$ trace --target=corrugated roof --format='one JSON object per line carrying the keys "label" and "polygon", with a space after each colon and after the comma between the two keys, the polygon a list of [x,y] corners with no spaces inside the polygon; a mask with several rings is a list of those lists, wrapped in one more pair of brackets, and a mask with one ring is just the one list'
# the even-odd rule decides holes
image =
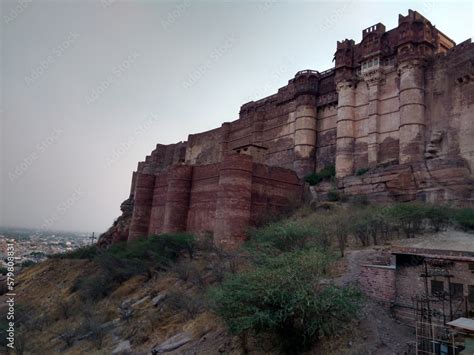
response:
{"label": "corrugated roof", "polygon": [[448,325],[461,329],[466,330],[469,332],[473,332],[474,334],[474,319],[464,318],[463,317],[447,323],[447,325]]}

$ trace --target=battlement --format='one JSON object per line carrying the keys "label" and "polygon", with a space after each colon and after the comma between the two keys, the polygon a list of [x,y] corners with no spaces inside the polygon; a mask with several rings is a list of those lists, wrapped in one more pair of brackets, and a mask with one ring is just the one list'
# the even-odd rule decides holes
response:
{"label": "battlement", "polygon": [[355,41],[351,39],[346,39],[342,41],[337,41],[337,47],[336,45],[337,50],[347,49],[350,48],[355,45]]}
{"label": "battlement", "polygon": [[399,14],[398,23],[400,26],[402,23],[413,22],[418,21],[430,24],[431,26],[431,22],[425,17],[418,12],[411,9],[410,10],[409,8],[408,13],[405,17],[401,14]]}
{"label": "battlement", "polygon": [[295,76],[295,79],[299,79],[298,78],[303,76],[304,77],[315,76],[319,78],[320,77],[320,73],[318,71],[314,70],[306,69],[307,70],[302,70],[297,72]]}
{"label": "battlement", "polygon": [[368,35],[372,33],[375,33],[380,34],[385,33],[386,29],[384,24],[380,23],[378,23],[374,25],[367,28],[362,31],[362,38],[364,38]]}

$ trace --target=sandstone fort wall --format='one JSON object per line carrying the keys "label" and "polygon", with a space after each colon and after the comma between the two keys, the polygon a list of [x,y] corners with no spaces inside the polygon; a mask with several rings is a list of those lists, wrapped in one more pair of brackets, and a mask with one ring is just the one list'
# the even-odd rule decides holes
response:
{"label": "sandstone fort wall", "polygon": [[[283,207],[287,197],[306,176],[331,165],[336,166],[336,188],[348,196],[365,195],[371,200],[384,202],[418,200],[473,205],[474,123],[474,44],[469,40],[457,45],[416,11],[409,10],[406,16],[400,15],[397,27],[388,31],[379,23],[362,31],[362,40],[358,43],[348,39],[336,43],[335,67],[322,72],[311,70],[300,71],[273,95],[242,105],[238,119],[227,122],[210,131],[189,135],[187,141],[169,145],[158,145],[138,166],[132,180],[131,197],[134,207],[129,238],[171,230],[212,231],[224,234],[222,227],[215,222],[235,218],[236,223],[255,223],[261,210],[268,207]],[[241,171],[225,164],[232,155],[246,156],[252,163],[243,163]],[[322,184],[311,189],[312,198],[323,198],[333,186]],[[214,196],[231,196],[241,217],[225,215],[233,208]],[[274,180],[269,176],[278,175],[276,168],[287,169],[282,178]],[[239,191],[232,191],[233,183],[242,184]],[[370,170],[362,176],[357,172],[362,170]]]}

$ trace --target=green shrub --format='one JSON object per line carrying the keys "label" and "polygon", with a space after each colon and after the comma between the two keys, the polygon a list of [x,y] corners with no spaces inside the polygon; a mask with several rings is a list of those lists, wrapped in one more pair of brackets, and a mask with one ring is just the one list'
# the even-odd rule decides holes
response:
{"label": "green shrub", "polygon": [[365,206],[369,205],[369,200],[367,195],[357,195],[352,198],[352,200],[353,204],[357,206]]}
{"label": "green shrub", "polygon": [[341,195],[340,194],[337,190],[333,189],[327,193],[327,197],[328,201],[333,201],[331,202],[339,201],[341,199]]}
{"label": "green shrub", "polygon": [[317,218],[313,219],[316,227],[321,232],[321,239],[325,241],[328,244],[334,244],[333,241],[336,240],[341,257],[344,257],[345,250],[348,238],[351,232],[351,227],[353,224],[353,219],[351,213],[344,208],[338,207],[336,206],[333,210],[327,213],[320,213]]}
{"label": "green shrub", "polygon": [[196,286],[201,287],[205,286],[205,281],[202,276],[197,267],[191,262],[185,259],[185,261],[173,264],[173,266],[167,270],[176,273],[177,277],[184,282],[188,282]]}
{"label": "green shrub", "polygon": [[175,260],[180,256],[182,252],[187,252],[191,259],[193,255],[195,246],[195,240],[192,235],[185,233],[177,233],[175,234],[163,234],[155,236],[151,236],[139,239],[132,242],[115,244],[110,247],[106,253],[113,255],[121,259],[133,259],[154,261],[159,264],[166,264]]}
{"label": "green shrub", "polygon": [[49,255],[48,257],[54,259],[84,259],[91,260],[95,258],[100,252],[100,250],[97,246],[93,245],[88,245],[90,246],[85,246],[81,247],[69,252]]}
{"label": "green shrub", "polygon": [[453,211],[449,207],[441,205],[434,205],[429,204],[424,206],[424,216],[432,227],[436,232],[446,229],[451,222]]}
{"label": "green shrub", "polygon": [[2,275],[6,275],[8,271],[6,267],[0,267],[0,274]]}
{"label": "green shrub", "polygon": [[[136,275],[145,274],[150,278],[154,270],[168,270],[172,264],[176,261],[182,253],[186,253],[192,258],[194,250],[194,237],[188,234],[180,233],[176,234],[166,234],[139,239],[131,242],[114,244],[107,250],[96,251],[89,253],[85,250],[71,256],[86,256],[87,260],[90,256],[94,255],[93,260],[98,267],[97,274],[83,279],[76,280],[71,289],[71,293],[78,291],[83,298],[88,298],[96,300],[106,296],[117,287],[121,283]],[[71,257],[70,253],[62,257]]]}
{"label": "green shrub", "polygon": [[453,209],[443,205],[439,205],[416,202],[400,203],[387,207],[387,217],[391,219],[392,223],[400,227],[408,238],[413,237],[428,225],[436,231],[444,230],[455,221],[459,225],[464,229],[474,228],[474,209],[464,208],[466,209]]}
{"label": "green shrub", "polygon": [[80,297],[84,300],[89,300],[96,301],[105,297],[109,295],[118,284],[104,274],[100,273],[101,274],[88,276],[83,278],[76,281],[74,287],[79,293]]}
{"label": "green shrub", "polygon": [[279,341],[283,351],[290,353],[297,353],[308,349],[318,337],[332,335],[341,328],[356,315],[358,307],[359,293],[352,289],[340,289],[333,286],[321,286],[318,282],[318,277],[323,275],[328,264],[328,257],[320,252],[312,250],[305,250],[296,252],[286,253],[278,257],[270,258],[261,266],[252,271],[238,274],[227,280],[219,287],[214,288],[209,291],[210,306],[223,317],[232,333],[236,334],[255,333],[265,333],[273,336]]}
{"label": "green shrub", "polygon": [[305,181],[309,183],[311,186],[319,184],[320,182],[329,180],[335,177],[336,173],[334,165],[329,165],[320,170],[319,172],[310,174],[305,177]]}
{"label": "green shrub", "polygon": [[114,282],[119,283],[123,282],[136,275],[150,273],[150,269],[160,267],[162,265],[156,265],[146,259],[123,259],[112,254],[107,253],[96,259],[96,262],[106,278]]}
{"label": "green shrub", "polygon": [[420,203],[414,202],[408,203],[398,203],[388,207],[387,211],[387,216],[391,219],[393,223],[401,229],[405,234],[407,238],[413,238],[417,234],[421,232],[423,226],[423,222],[426,217],[426,209],[424,205]]}
{"label": "green shrub", "polygon": [[393,228],[388,217],[386,216],[385,209],[380,206],[372,208],[368,207],[352,211],[352,221],[350,229],[352,233],[362,244],[364,246],[370,245],[372,241],[375,245],[379,244],[379,239],[387,239]]}
{"label": "green shrub", "polygon": [[[87,335],[87,339],[93,343],[97,349],[101,349],[103,344],[104,339],[107,334],[106,329],[102,325],[105,321],[104,317],[98,314],[93,312],[93,309],[89,309],[85,308],[82,312],[84,315],[84,320],[76,331],[80,334],[84,334]],[[91,303],[85,303],[83,307],[91,307]]]}
{"label": "green shrub", "polygon": [[319,234],[317,229],[302,221],[286,220],[269,224],[261,228],[252,230],[250,232],[250,241],[248,245],[259,250],[266,249],[275,249],[281,252],[291,251],[311,246],[316,246],[320,244]]}
{"label": "green shrub", "polygon": [[467,230],[474,230],[474,209],[472,208],[461,208],[463,209],[458,209],[453,212],[453,218],[456,224],[460,226],[462,229]]}
{"label": "green shrub", "polygon": [[357,168],[355,175],[358,176],[364,175],[366,173],[371,169],[368,168],[359,168],[358,170]]}
{"label": "green shrub", "polygon": [[26,260],[21,263],[21,267],[25,268],[29,267],[36,264],[35,263],[35,262],[31,260]]}
{"label": "green shrub", "polygon": [[167,295],[166,300],[166,305],[174,312],[184,312],[187,319],[192,319],[196,317],[200,313],[204,311],[205,305],[203,300],[198,296],[187,295],[183,293],[177,292],[172,292]]}

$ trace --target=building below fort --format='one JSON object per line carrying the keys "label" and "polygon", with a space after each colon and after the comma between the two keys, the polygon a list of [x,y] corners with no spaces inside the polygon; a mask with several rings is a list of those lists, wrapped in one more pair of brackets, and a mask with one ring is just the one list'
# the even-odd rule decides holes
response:
{"label": "building below fort", "polygon": [[471,354],[474,341],[474,260],[474,247],[471,234],[453,231],[418,238],[401,240],[393,242],[389,255],[385,252],[375,252],[362,264],[358,280],[363,291],[367,296],[390,308],[392,315],[400,322],[415,329],[417,349],[419,353],[443,354],[440,348],[450,349],[443,353]]}
{"label": "building below fort", "polygon": [[[213,234],[216,242],[229,247],[237,246],[245,236],[246,229],[274,211],[278,211],[305,197],[323,199],[331,188],[349,196],[366,195],[369,200],[382,202],[420,200],[430,202],[447,202],[460,205],[473,205],[474,132],[474,45],[468,40],[457,45],[416,11],[409,10],[406,16],[399,15],[398,27],[387,31],[381,22],[363,30],[360,43],[347,39],[336,44],[335,67],[325,71],[305,70],[299,72],[273,95],[242,105],[238,120],[224,123],[214,130],[188,136],[187,141],[169,145],[158,145],[133,174],[130,196],[122,205],[123,214],[99,240],[102,245],[165,232],[185,231]],[[304,184],[304,177],[329,166],[335,166],[337,180],[332,184],[325,183],[309,188]]]}

